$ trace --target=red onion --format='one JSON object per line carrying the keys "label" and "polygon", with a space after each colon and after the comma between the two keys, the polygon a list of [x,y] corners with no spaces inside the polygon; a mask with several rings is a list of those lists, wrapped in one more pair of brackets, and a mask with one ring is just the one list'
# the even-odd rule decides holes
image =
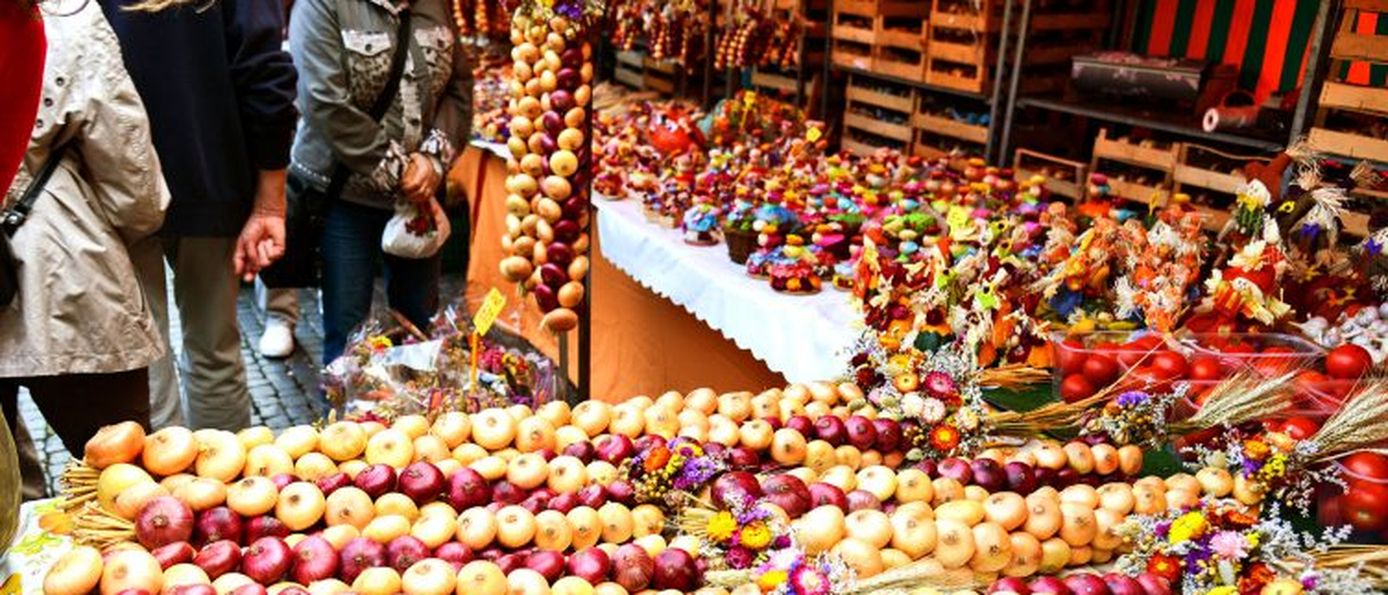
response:
{"label": "red onion", "polygon": [[339,472],[319,478],[315,483],[320,490],[326,496],[330,495],[338,489],[351,485],[352,479],[345,473]]}
{"label": "red onion", "polygon": [[1002,468],[996,461],[986,458],[975,459],[969,464],[972,472],[972,483],[981,487],[990,493],[1001,491],[1006,485],[1006,476]]}
{"label": "red onion", "polygon": [[446,487],[445,479],[441,471],[434,465],[426,461],[417,461],[404,468],[400,475],[398,485],[399,491],[419,504],[425,504],[439,497]]}
{"label": "red onion", "polygon": [[968,462],[962,459],[951,457],[939,461],[937,469],[939,477],[954,479],[964,485],[969,485],[973,477],[973,472]]}
{"label": "red onion", "polygon": [[597,509],[607,502],[606,492],[603,486],[596,484],[590,484],[579,490],[578,495],[582,505]]}
{"label": "red onion", "polygon": [[125,589],[118,592],[114,595],[156,595],[158,594],[153,594],[143,589],[138,589],[132,588],[130,589]]}
{"label": "red onion", "polygon": [[1030,595],[1031,590],[1023,579],[1016,577],[1005,577],[997,580],[990,586],[987,592],[989,594],[1001,592],[1013,592],[1019,595]]}
{"label": "red onion", "polygon": [[500,555],[493,562],[507,575],[514,571],[525,567],[525,562],[528,554],[521,552],[513,552]]}
{"label": "red onion", "polygon": [[828,505],[836,506],[842,510],[848,511],[848,501],[846,495],[841,488],[832,484],[821,482],[816,482],[809,485],[808,489],[810,493],[811,503],[813,507]]}
{"label": "red onion", "polygon": [[570,444],[563,449],[562,454],[575,457],[585,464],[592,462],[596,454],[596,449],[591,442],[585,441],[579,441]]}
{"label": "red onion", "polygon": [[616,434],[610,434],[599,437],[595,442],[595,447],[598,458],[613,465],[617,465],[629,458],[635,453],[635,447],[630,438],[624,435]]}
{"label": "red onion", "polygon": [[868,509],[877,510],[881,510],[881,502],[873,493],[860,489],[856,489],[849,492],[846,496],[848,506],[847,511],[854,511]]}
{"label": "red onion", "polygon": [[193,513],[190,507],[179,500],[170,496],[161,496],[151,500],[139,511],[134,523],[136,536],[139,543],[147,549],[153,549],[172,543],[189,540],[193,531]]}
{"label": "red onion", "polygon": [[654,562],[645,549],[639,545],[628,543],[618,548],[613,557],[613,579],[630,593],[644,590],[649,586],[655,570]]}
{"label": "red onion", "polygon": [[597,547],[589,547],[570,555],[567,561],[567,570],[570,575],[577,576],[591,584],[596,585],[606,581],[612,566],[611,560],[604,550]]}
{"label": "red onion", "polygon": [[313,535],[302,540],[293,548],[294,562],[291,575],[294,582],[306,585],[316,581],[333,577],[337,571],[339,563],[338,554],[330,542],[318,535]]}
{"label": "red onion", "polygon": [[748,447],[739,445],[728,449],[727,453],[729,463],[732,468],[741,470],[754,469],[760,466],[761,460],[760,454],[756,451]]}
{"label": "red onion", "polygon": [[208,544],[202,547],[193,559],[193,563],[202,569],[212,580],[235,569],[241,564],[242,554],[240,546],[234,542],[225,540]]}
{"label": "red onion", "polygon": [[311,593],[306,589],[297,585],[290,585],[282,588],[277,592],[277,595],[311,595]]}
{"label": "red onion", "polygon": [[351,540],[345,545],[339,554],[339,570],[341,579],[350,585],[366,568],[385,566],[385,547],[367,538],[359,537]]}
{"label": "red onion", "polygon": [[1050,576],[1044,576],[1032,580],[1029,585],[1032,594],[1071,595],[1071,591],[1064,581],[1059,578]]}
{"label": "red onion", "polygon": [[1136,580],[1142,587],[1146,595],[1171,595],[1172,589],[1169,580],[1163,577],[1149,573],[1144,573],[1137,576]]}
{"label": "red onion", "polygon": [[635,490],[631,483],[625,480],[618,480],[613,481],[606,486],[605,493],[607,500],[627,505],[633,504],[635,500]]}
{"label": "red onion", "polygon": [[694,557],[684,550],[679,548],[667,548],[654,558],[654,588],[659,590],[672,589],[687,593],[697,590],[701,582],[700,575]]}
{"label": "red onion", "polygon": [[429,548],[420,540],[410,535],[402,535],[390,541],[385,549],[386,564],[402,573],[416,562],[430,556]]}
{"label": "red onion", "polygon": [[165,570],[174,565],[178,564],[191,562],[196,554],[196,550],[187,542],[180,541],[162,546],[150,552],[160,564],[161,568]]}
{"label": "red onion", "polygon": [[789,474],[780,474],[769,477],[761,483],[761,489],[766,500],[778,506],[786,512],[790,518],[798,518],[810,510],[811,494],[801,479]]}
{"label": "red onion", "polygon": [[715,480],[710,490],[710,494],[715,505],[722,509],[731,508],[733,504],[761,498],[763,494],[761,487],[754,475],[744,471],[730,471],[722,474]]}
{"label": "red onion", "polygon": [[795,415],[788,418],[785,423],[785,427],[798,431],[807,441],[815,439],[814,422],[808,417],[804,415]]}
{"label": "red onion", "polygon": [[577,492],[570,492],[555,497],[549,500],[547,504],[549,509],[558,511],[566,514],[574,508],[582,504],[582,500]]}
{"label": "red onion", "polygon": [[524,508],[533,514],[538,514],[548,508],[549,499],[539,494],[533,493],[519,504]]}
{"label": "red onion", "polygon": [[496,502],[504,505],[513,504],[518,504],[528,496],[527,492],[506,480],[501,480],[497,482],[492,491],[492,499]]}
{"label": "red onion", "polygon": [[447,542],[436,548],[433,553],[434,557],[446,561],[453,565],[455,572],[463,566],[470,562],[474,559],[474,554],[468,546],[459,542]]}
{"label": "red onion", "polygon": [[563,554],[557,552],[545,550],[539,550],[528,555],[525,560],[525,567],[540,573],[548,582],[552,583],[563,576],[565,567],[565,558]]}
{"label": "red onion", "polygon": [[1038,485],[1031,466],[1025,463],[1017,461],[1005,463],[1003,470],[1006,479],[1008,490],[1024,496],[1033,493]]}
{"label": "red onion", "polygon": [[932,459],[924,459],[915,464],[915,468],[920,470],[932,479],[940,477],[938,473],[938,462]]}
{"label": "red onion", "polygon": [[396,486],[396,476],[395,471],[391,466],[383,464],[374,464],[360,471],[353,480],[354,485],[365,492],[374,500],[387,493],[394,490]]}
{"label": "red onion", "polygon": [[293,562],[292,552],[282,539],[271,537],[263,537],[253,542],[245,551],[242,558],[242,573],[261,584],[273,584],[279,581],[290,568]]}
{"label": "red onion", "polygon": [[900,423],[894,420],[882,418],[879,418],[872,421],[876,431],[876,438],[875,449],[884,454],[898,451],[901,447],[903,435]]}
{"label": "red onion", "polygon": [[1065,585],[1073,595],[1110,595],[1110,591],[1104,581],[1094,574],[1083,573],[1067,576],[1064,580]]}
{"label": "red onion", "polygon": [[473,469],[467,467],[463,467],[454,472],[448,479],[446,499],[453,508],[460,512],[472,507],[483,506],[492,500],[492,490],[486,479]]}
{"label": "red onion", "polygon": [[229,595],[268,595],[266,587],[260,584],[252,583],[238,587],[231,591]]}
{"label": "red onion", "polygon": [[291,533],[288,527],[276,517],[271,515],[253,518],[245,523],[244,534],[245,541],[252,542],[263,537],[271,537],[286,538]]}
{"label": "red onion", "polygon": [[853,415],[844,420],[844,425],[849,443],[860,450],[868,450],[876,444],[877,434],[875,426],[872,421],[862,415]]}
{"label": "red onion", "polygon": [[835,447],[846,443],[848,439],[846,427],[844,422],[838,418],[832,415],[824,415],[816,420],[814,426],[818,439],[825,440]]}
{"label": "red onion", "polygon": [[663,437],[653,434],[643,434],[633,440],[633,445],[637,452],[643,452],[655,448],[664,446],[666,441]]}
{"label": "red onion", "polygon": [[1145,591],[1141,584],[1134,578],[1124,575],[1116,573],[1106,573],[1101,578],[1113,595],[1145,595]]}
{"label": "red onion", "polygon": [[297,477],[288,473],[279,473],[270,478],[276,487],[276,489],[281,491],[290,484],[298,481]]}
{"label": "red onion", "polygon": [[242,526],[241,517],[229,508],[224,506],[219,506],[207,510],[198,515],[195,529],[196,543],[207,543],[224,540],[229,540],[240,543],[242,539]]}
{"label": "red onion", "polygon": [[215,588],[208,584],[194,584],[190,585],[180,585],[175,587],[171,590],[172,595],[217,595]]}

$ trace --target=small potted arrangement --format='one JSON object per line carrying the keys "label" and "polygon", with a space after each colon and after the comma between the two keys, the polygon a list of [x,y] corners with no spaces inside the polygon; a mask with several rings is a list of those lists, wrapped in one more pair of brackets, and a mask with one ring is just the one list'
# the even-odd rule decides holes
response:
{"label": "small potted arrangement", "polygon": [[719,243],[718,222],[719,208],[705,200],[698,200],[684,212],[682,223],[683,239],[687,244],[702,246],[710,246]]}
{"label": "small potted arrangement", "polygon": [[749,256],[757,247],[757,240],[758,232],[753,228],[756,221],[755,210],[752,203],[738,198],[733,204],[723,224],[723,233],[730,259],[735,263],[741,265],[746,264]]}

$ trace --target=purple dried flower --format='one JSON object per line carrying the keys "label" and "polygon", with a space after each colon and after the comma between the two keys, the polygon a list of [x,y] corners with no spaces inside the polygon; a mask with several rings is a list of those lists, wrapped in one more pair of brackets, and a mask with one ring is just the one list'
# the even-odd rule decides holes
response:
{"label": "purple dried flower", "polygon": [[1120,407],[1135,407],[1146,403],[1149,398],[1148,394],[1141,391],[1128,391],[1121,394],[1117,397],[1117,402]]}

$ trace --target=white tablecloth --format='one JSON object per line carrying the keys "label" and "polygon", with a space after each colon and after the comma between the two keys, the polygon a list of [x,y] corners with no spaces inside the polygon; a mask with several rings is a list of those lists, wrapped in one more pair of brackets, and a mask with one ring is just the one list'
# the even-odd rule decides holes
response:
{"label": "white tablecloth", "polygon": [[732,263],[723,244],[708,247],[687,245],[679,232],[648,223],[635,200],[611,201],[595,198],[601,256],[648,289],[674,302],[793,382],[808,382],[836,376],[847,368],[847,349],[855,341],[861,325],[849,295],[828,286],[815,295],[791,295],[774,292],[767,281],[749,277],[742,266]]}

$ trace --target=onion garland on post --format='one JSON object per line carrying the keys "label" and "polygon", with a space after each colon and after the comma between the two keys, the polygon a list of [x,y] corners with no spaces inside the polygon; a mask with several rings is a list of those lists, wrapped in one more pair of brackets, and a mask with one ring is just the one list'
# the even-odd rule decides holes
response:
{"label": "onion garland on post", "polygon": [[514,7],[512,26],[514,73],[511,101],[508,108],[511,117],[507,182],[507,232],[502,241],[507,257],[501,261],[501,271],[508,280],[520,284],[523,292],[531,293],[544,315],[542,326],[557,333],[575,329],[585,298],[584,280],[588,272],[590,180],[591,176],[591,120],[588,113],[594,70],[590,33],[603,13],[603,3],[580,0],[563,0],[551,3],[525,1]]}

